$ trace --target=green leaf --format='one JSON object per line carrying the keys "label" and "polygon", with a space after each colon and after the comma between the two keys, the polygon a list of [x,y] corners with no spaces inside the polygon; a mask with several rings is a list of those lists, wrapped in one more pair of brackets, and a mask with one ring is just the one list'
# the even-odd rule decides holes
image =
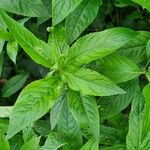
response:
{"label": "green leaf", "polygon": [[0,149],[6,150],[10,150],[9,144],[8,141],[5,136],[1,133],[0,134]]}
{"label": "green leaf", "polygon": [[7,133],[9,121],[8,118],[0,118],[0,133]]}
{"label": "green leaf", "polygon": [[109,147],[107,147],[100,150],[126,150],[126,146],[125,145],[117,144],[116,145]]}
{"label": "green leaf", "polygon": [[67,82],[70,88],[76,91],[80,91],[84,94],[87,95],[102,96],[106,96],[118,94],[125,94],[125,91],[121,89],[107,78],[98,73],[98,72],[90,70],[91,69],[87,69],[81,68],[82,69],[77,68],[74,70],[70,68],[67,71],[65,70],[62,71],[62,79],[66,82]]}
{"label": "green leaf", "polygon": [[100,66],[99,72],[110,79],[116,83],[119,83],[128,81],[133,79],[139,76],[142,72],[138,66],[133,62],[129,59],[125,57],[114,54],[110,54],[112,55],[109,55],[98,61],[98,63]]}
{"label": "green leaf", "polygon": [[8,41],[11,40],[11,36],[10,36],[9,32],[6,31],[1,28],[0,29],[0,40],[4,40]]}
{"label": "green leaf", "polygon": [[124,7],[129,5],[130,6],[134,6],[134,4],[135,3],[131,2],[131,0],[114,0],[115,6],[120,7]]}
{"label": "green leaf", "polygon": [[79,150],[99,150],[97,141],[92,138]]}
{"label": "green leaf", "polygon": [[144,8],[148,9],[150,12],[150,4],[149,0],[131,0],[136,3],[137,3],[143,7]]}
{"label": "green leaf", "polygon": [[34,127],[33,127],[35,131],[45,137],[51,132],[51,129],[49,119],[45,120],[38,120],[34,123]]}
{"label": "green leaf", "polygon": [[[0,55],[0,78],[1,76],[2,70],[3,68],[4,56],[3,52],[1,52]],[[1,46],[1,42],[0,40],[0,44]]]}
{"label": "green leaf", "polygon": [[57,25],[57,24],[67,17],[76,7],[80,4],[82,0],[52,0],[52,18],[53,26]]}
{"label": "green leaf", "polygon": [[[6,31],[6,26],[1,16],[0,17],[0,29],[4,31]],[[0,55],[3,49],[4,44],[4,40],[0,40]],[[0,36],[1,36],[1,35],[0,34]],[[1,59],[0,58],[0,60],[1,60]]]}
{"label": "green leaf", "polygon": [[7,15],[4,12],[0,11],[0,14],[7,25],[7,26],[11,33],[14,38],[24,50],[35,62],[49,68],[50,67],[54,64],[53,61],[53,59],[51,57],[51,51],[49,45],[35,37],[33,34],[19,23],[12,19]]}
{"label": "green leaf", "polygon": [[0,40],[0,55],[3,49],[4,43],[5,42]]}
{"label": "green leaf", "polygon": [[14,42],[8,42],[7,47],[7,53],[10,59],[16,64],[16,59],[18,50],[18,46],[17,42],[13,41]]}
{"label": "green leaf", "polygon": [[68,42],[71,43],[75,40],[76,40],[77,37],[91,24],[96,17],[99,9],[99,7],[102,3],[102,1],[100,0],[83,0],[80,4],[66,19],[66,29]]}
{"label": "green leaf", "polygon": [[27,80],[28,76],[27,74],[19,74],[21,75],[17,75],[8,80],[4,86],[3,85],[2,92],[2,96],[4,97],[8,97],[12,95],[22,88],[23,86]]}
{"label": "green leaf", "polygon": [[39,142],[40,138],[38,137],[34,138],[36,137],[33,138],[24,144],[21,148],[21,150],[40,150]]}
{"label": "green leaf", "polygon": [[150,39],[147,43],[146,48],[146,53],[148,58],[150,59]]}
{"label": "green leaf", "polygon": [[143,92],[143,94],[145,99],[145,103],[142,122],[142,138],[141,136],[142,142],[141,149],[148,150],[150,149],[150,142],[149,144],[150,138],[150,84],[148,84],[148,85],[144,87]]}
{"label": "green leaf", "polygon": [[117,142],[121,142],[122,140],[121,138],[120,140],[119,134],[118,136],[119,130],[115,128],[102,125],[101,124],[100,131],[100,144],[111,145]]}
{"label": "green leaf", "polygon": [[122,47],[117,52],[121,55],[125,56],[131,59],[135,62],[138,63],[145,61],[146,57],[146,47],[147,43],[150,38],[150,33],[145,31],[141,31],[137,33],[140,33],[136,36],[130,41]]}
{"label": "green leaf", "polygon": [[99,128],[100,124],[99,123],[99,116],[98,109],[95,98],[91,96],[84,96],[80,94],[77,92],[70,90],[68,93],[68,98],[69,108],[74,117],[81,126],[89,126],[90,130],[89,131],[92,135],[92,136],[95,140],[99,140]]}
{"label": "green leaf", "polygon": [[81,65],[86,64],[92,61],[103,57],[115,51],[124,45],[137,35],[138,34],[134,31],[126,28],[113,28],[100,32],[92,33],[81,38],[74,44],[73,45],[68,52],[66,64],[70,64],[70,63],[81,66]]}
{"label": "green leaf", "polygon": [[122,84],[122,88],[126,91],[126,94],[122,95],[117,95],[109,97],[104,97],[100,99],[99,104],[100,104],[99,106],[100,110],[101,120],[112,117],[113,116],[118,113],[129,105],[129,103],[133,100],[135,96],[137,91],[136,92],[136,87],[138,86],[136,81],[130,81],[132,82],[128,82],[123,85]]}
{"label": "green leaf", "polygon": [[61,137],[62,137],[67,141],[68,145],[65,146],[67,150],[68,149],[74,148],[72,149],[77,150],[81,147],[82,143],[82,136],[79,124],[77,123],[72,114],[69,110],[68,105],[68,99],[66,91],[65,90],[65,94],[62,100],[63,102],[63,106],[61,111],[60,118],[58,122],[58,133],[60,133]]}
{"label": "green leaf", "polygon": [[51,109],[50,117],[51,129],[54,129],[55,127],[58,123],[61,118],[61,115],[64,103],[65,93],[66,92],[62,91],[61,95],[58,97]]}
{"label": "green leaf", "polygon": [[50,15],[41,1],[42,0],[31,0],[33,1],[27,0],[14,0],[16,1],[8,0],[4,0],[6,1],[0,0],[0,8],[5,10],[9,12],[15,13],[21,15],[32,17],[41,17],[50,16]]}
{"label": "green leaf", "polygon": [[66,144],[62,138],[61,139],[61,135],[60,137],[57,133],[50,133],[48,136],[48,137],[44,145],[45,146],[42,146],[40,150],[56,150],[60,148],[61,147]]}
{"label": "green leaf", "polygon": [[53,56],[55,59],[56,62],[57,60],[59,64],[58,58],[59,58],[62,53],[66,53],[66,51],[67,51],[69,47],[67,43],[66,36],[66,31],[64,27],[60,24],[61,25],[56,26],[52,28],[49,29],[51,30],[50,33],[51,31],[48,41],[49,45],[52,47],[52,51],[54,56]]}
{"label": "green leaf", "polygon": [[142,120],[144,105],[144,98],[138,86],[137,85],[137,89],[138,89],[136,93],[137,93],[135,97],[133,98],[132,102],[132,106],[129,118],[129,128],[126,142],[127,148],[129,150],[135,150],[139,149],[143,150],[139,147],[141,147],[141,142],[142,138],[141,140],[142,134]]}
{"label": "green leaf", "polygon": [[10,138],[25,127],[37,120],[47,113],[52,106],[56,98],[59,96],[62,85],[62,82],[61,82],[59,77],[55,76],[54,77],[50,77],[35,81],[30,84],[25,88],[24,89],[19,96],[13,108],[10,118],[9,130],[8,131],[7,137]]}
{"label": "green leaf", "polygon": [[24,128],[23,131],[23,138],[24,142],[28,142],[29,141],[33,138],[35,137],[36,139],[37,136],[34,132],[33,128],[33,124],[30,124],[30,125]]}
{"label": "green leaf", "polygon": [[0,118],[5,118],[10,116],[12,110],[12,106],[0,106]]}

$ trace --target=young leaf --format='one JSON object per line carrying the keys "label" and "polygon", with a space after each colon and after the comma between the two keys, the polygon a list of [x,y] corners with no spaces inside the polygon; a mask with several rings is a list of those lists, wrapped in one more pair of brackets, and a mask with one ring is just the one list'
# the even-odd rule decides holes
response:
{"label": "young leaf", "polygon": [[112,55],[109,55],[98,61],[98,63],[100,66],[99,72],[110,79],[116,83],[119,83],[128,81],[133,79],[139,76],[141,73],[142,72],[138,66],[133,62],[129,59],[125,57],[114,54],[110,54]]}
{"label": "young leaf", "polygon": [[0,0],[0,8],[10,12],[26,16],[33,17],[41,17],[50,16],[50,14],[48,12],[45,8],[42,2],[40,1],[42,0],[31,0],[33,1],[27,0],[14,0],[16,1],[8,0],[4,0],[6,1]]}
{"label": "young leaf", "polygon": [[73,71],[70,67],[68,71],[64,70],[62,72],[62,79],[66,82],[67,82],[70,88],[76,91],[80,91],[84,94],[87,95],[102,96],[106,96],[118,94],[125,94],[125,91],[121,89],[107,78],[98,73],[98,72],[90,70],[91,69],[87,69],[81,68],[82,69],[77,68],[74,70]]}
{"label": "young leaf", "polygon": [[68,98],[69,108],[74,117],[81,126],[89,126],[90,130],[89,132],[91,133],[93,138],[96,140],[100,139],[99,138],[99,117],[98,108],[94,97],[90,96],[84,96],[80,94],[77,92],[70,90],[68,93]]}
{"label": "young leaf", "polygon": [[69,47],[67,43],[66,35],[66,31],[64,27],[61,25],[61,24],[57,26],[52,28],[51,30],[52,30],[48,40],[49,45],[52,47],[52,52],[55,54],[53,54],[56,61],[58,61],[58,57],[59,59],[61,53],[66,53],[66,51],[67,51]]}
{"label": "young leaf", "polygon": [[17,100],[13,108],[10,118],[9,130],[8,131],[7,137],[10,138],[25,127],[32,123],[43,116],[44,115],[45,115],[52,106],[55,100],[58,96],[60,93],[61,88],[62,86],[62,82],[61,82],[59,77],[53,76],[55,77],[50,77],[35,81],[30,84],[22,91]]}
{"label": "young leaf", "polygon": [[[129,118],[129,129],[126,142],[127,146],[127,149],[129,150],[133,150],[142,149],[140,148],[141,146],[141,142],[142,138],[141,140],[142,130],[142,120],[144,105],[144,98],[140,90],[141,89],[138,89],[136,93],[137,93],[135,97],[133,98],[132,102],[132,106]],[[136,87],[138,88],[140,87]]]}
{"label": "young leaf", "polygon": [[18,46],[17,42],[13,41],[14,42],[8,42],[7,47],[7,53],[10,59],[16,64],[16,59],[18,50]]}
{"label": "young leaf", "polygon": [[54,26],[56,25],[68,16],[81,2],[83,0],[52,0],[52,17],[53,21],[51,22],[53,22],[53,26]]}
{"label": "young leaf", "polygon": [[71,43],[75,40],[76,40],[77,37],[92,23],[96,16],[98,12],[99,8],[99,7],[102,3],[102,1],[100,0],[83,0],[80,4],[66,19],[66,29],[68,42]]}
{"label": "young leaf", "polygon": [[29,31],[16,21],[12,19],[7,15],[4,12],[0,11],[0,14],[7,25],[7,26],[11,33],[14,38],[25,51],[35,62],[49,68],[50,67],[54,64],[53,59],[51,57],[51,50],[49,46],[49,45],[42,41],[37,38]]}
{"label": "young leaf", "polygon": [[124,45],[137,35],[138,34],[134,31],[126,28],[113,28],[100,32],[92,33],[81,38],[74,44],[73,45],[68,52],[66,64],[74,64],[80,66],[84,64],[86,64],[92,61],[103,57],[115,51]]}
{"label": "young leaf", "polygon": [[145,8],[149,10],[150,12],[150,5],[149,0],[131,0],[136,3],[137,3],[142,6],[144,7],[142,8]]}
{"label": "young leaf", "polygon": [[45,146],[42,146],[40,150],[56,150],[60,148],[61,147],[66,144],[62,138],[61,139],[61,135],[60,137],[57,133],[50,133],[48,136],[48,137],[44,145]]}
{"label": "young leaf", "polygon": [[129,104],[135,97],[137,92],[136,87],[138,86],[136,81],[130,81],[132,82],[128,82],[123,85],[122,84],[122,88],[126,91],[126,94],[122,95],[117,95],[109,97],[104,97],[99,100],[100,108],[101,120],[112,117],[113,116],[118,113],[129,105]]}
{"label": "young leaf", "polygon": [[0,149],[6,150],[10,150],[10,147],[8,141],[5,136],[1,133],[0,134]]}
{"label": "young leaf", "polygon": [[40,138],[39,137],[35,137],[33,138],[24,144],[21,148],[21,150],[40,150],[39,142]]}
{"label": "young leaf", "polygon": [[26,81],[28,77],[28,75],[26,74],[19,74],[21,75],[17,75],[13,77],[9,80],[8,80],[4,86],[3,85],[2,92],[2,96],[4,97],[8,97],[15,93],[21,88],[22,88]]}
{"label": "young leaf", "polygon": [[98,145],[98,143],[95,139],[91,138],[80,150],[99,150]]}

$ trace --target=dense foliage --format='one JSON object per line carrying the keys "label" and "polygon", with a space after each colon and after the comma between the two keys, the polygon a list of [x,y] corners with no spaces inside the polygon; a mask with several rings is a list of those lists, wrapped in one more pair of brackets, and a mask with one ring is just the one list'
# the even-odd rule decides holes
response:
{"label": "dense foliage", "polygon": [[0,150],[58,150],[56,149],[68,150],[150,150],[150,46],[150,0],[38,0],[0,0]]}

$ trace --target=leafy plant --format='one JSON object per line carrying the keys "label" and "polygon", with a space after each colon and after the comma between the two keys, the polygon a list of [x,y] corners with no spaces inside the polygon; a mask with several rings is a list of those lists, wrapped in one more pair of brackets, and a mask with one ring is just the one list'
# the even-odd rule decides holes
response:
{"label": "leafy plant", "polygon": [[[103,1],[99,0],[78,0],[74,1],[70,0],[49,0],[27,1],[21,0],[11,1],[7,0],[3,1],[0,0],[0,88],[1,92],[0,99],[0,149],[40,150],[55,150],[59,149],[68,150],[72,149],[77,150],[118,150],[122,149],[135,150],[150,150],[150,130],[149,124],[150,74],[149,62],[150,51],[150,34],[147,27],[150,7],[148,1],[110,0]],[[131,8],[135,10],[130,13],[122,13]],[[144,27],[140,27],[141,20],[145,23]],[[143,10],[138,4],[148,10]],[[137,21],[140,24],[136,25]]]}

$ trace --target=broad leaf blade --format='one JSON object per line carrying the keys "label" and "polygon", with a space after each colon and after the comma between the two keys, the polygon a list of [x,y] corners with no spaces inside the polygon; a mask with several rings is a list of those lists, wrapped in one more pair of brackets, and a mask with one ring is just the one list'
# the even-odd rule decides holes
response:
{"label": "broad leaf blade", "polygon": [[49,68],[50,67],[53,65],[53,59],[51,57],[51,50],[49,46],[49,45],[35,37],[32,33],[20,24],[14,20],[12,19],[7,15],[4,12],[0,11],[0,14],[7,25],[7,26],[11,33],[14,38],[25,51],[35,62]]}
{"label": "broad leaf blade", "polygon": [[43,116],[44,115],[45,115],[52,106],[56,98],[59,96],[62,84],[62,83],[58,77],[50,77],[52,78],[47,78],[43,79],[33,82],[26,87],[21,93],[18,98],[15,105],[14,106],[10,117],[10,121],[8,133],[7,137],[10,138],[25,127],[32,123]]}
{"label": "broad leaf blade", "polygon": [[86,64],[92,61],[103,57],[117,50],[128,42],[138,34],[134,31],[126,28],[113,28],[100,32],[92,33],[81,38],[75,43],[73,45],[68,52],[66,64],[74,64],[80,66],[84,64]]}
{"label": "broad leaf blade", "polygon": [[150,38],[150,33],[145,31],[141,31],[137,33],[140,33],[132,39],[132,40],[127,43],[116,52],[119,53],[119,54],[127,57],[131,59],[135,62],[138,63],[145,61],[146,57],[146,51],[145,51],[147,43]]}
{"label": "broad leaf blade", "polygon": [[100,4],[101,6],[102,1],[100,0],[83,0],[80,4],[66,19],[66,29],[68,42],[71,43],[87,28],[93,21],[95,19],[99,9]]}
{"label": "broad leaf blade", "polygon": [[31,0],[33,1],[27,0],[14,0],[16,1],[8,0],[4,0],[6,1],[0,0],[0,8],[10,12],[26,16],[35,17],[41,17],[50,16],[50,14],[48,12],[45,8],[42,2],[40,1],[42,0]]}
{"label": "broad leaf blade", "polygon": [[141,149],[140,146],[141,148],[141,142],[142,138],[141,140],[142,134],[142,120],[144,105],[144,99],[142,94],[139,88],[137,91],[137,93],[132,102],[132,106],[129,118],[129,129],[126,142],[127,146],[127,148],[128,150],[132,150]]}
{"label": "broad leaf blade", "polygon": [[81,2],[83,0],[52,0],[52,17],[53,21],[51,22],[53,22],[53,26],[54,26],[56,25],[68,16]]}
{"label": "broad leaf blade", "polygon": [[77,150],[81,147],[82,143],[82,136],[79,124],[77,122],[74,118],[72,114],[69,110],[68,105],[68,99],[67,94],[65,91],[65,95],[62,100],[63,100],[63,106],[61,111],[60,118],[58,122],[58,131],[61,135],[67,142],[68,144],[66,145],[66,149],[68,149],[75,148],[73,149]]}
{"label": "broad leaf blade", "polygon": [[55,127],[58,123],[61,118],[61,115],[64,103],[65,93],[66,92],[62,91],[61,95],[58,97],[53,106],[51,109],[50,117],[51,129],[54,129]]}
{"label": "broad leaf blade", "polygon": [[91,129],[89,131],[92,136],[95,140],[98,140],[99,138],[99,125],[100,127],[99,120],[99,116],[98,109],[95,98],[91,96],[84,96],[80,94],[77,92],[71,90],[68,92],[68,96],[69,108],[77,122],[79,122],[80,126],[87,126]]}
{"label": "broad leaf blade", "polygon": [[109,118],[115,115],[128,106],[129,104],[134,98],[136,94],[137,90],[136,91],[137,83],[138,82],[133,81],[129,83],[128,82],[123,85],[122,84],[122,88],[126,91],[126,94],[122,95],[117,95],[109,97],[104,97],[99,100],[99,101],[100,107],[99,105],[101,118],[102,120],[108,118]]}
{"label": "broad leaf blade", "polygon": [[70,88],[76,91],[80,91],[84,94],[88,95],[101,96],[105,96],[119,94],[125,94],[125,92],[107,78],[98,73],[98,72],[90,70],[91,69],[83,69],[85,68],[78,69],[78,68],[73,71],[70,67],[69,69],[71,70],[64,70],[62,73],[62,79],[66,82],[67,82]]}
{"label": "broad leaf blade", "polygon": [[129,59],[125,57],[114,54],[110,54],[112,55],[109,55],[105,57],[97,62],[100,66],[99,72],[105,76],[109,78],[116,83],[126,82],[135,78],[139,76],[142,72],[138,66],[133,62]]}

